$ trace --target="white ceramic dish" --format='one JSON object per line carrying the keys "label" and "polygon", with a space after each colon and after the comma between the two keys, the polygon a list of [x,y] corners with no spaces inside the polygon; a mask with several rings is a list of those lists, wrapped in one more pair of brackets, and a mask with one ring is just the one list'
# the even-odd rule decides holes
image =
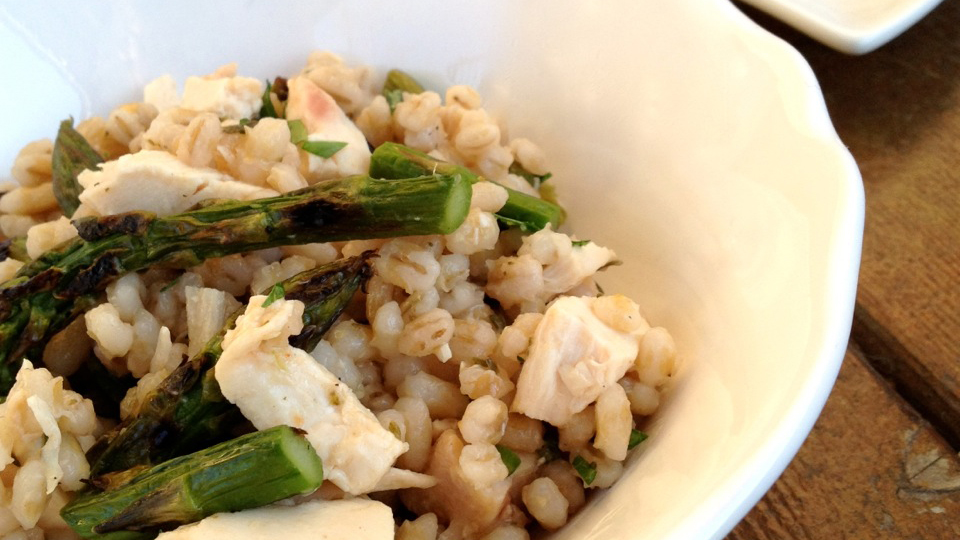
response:
{"label": "white ceramic dish", "polygon": [[674,388],[648,430],[653,435],[614,488],[596,497],[555,539],[720,539],[752,506],[786,466],[812,426],[832,386],[844,352],[852,315],[863,219],[862,186],[856,166],[830,124],[817,83],[799,53],[757,27],[725,0],[653,0],[592,3],[536,1],[452,5],[442,1],[408,3],[391,11],[376,2],[233,3],[229,2],[116,2],[65,6],[46,2],[7,3],[0,10],[0,35],[6,127],[0,134],[0,170],[7,170],[20,144],[54,133],[60,118],[105,113],[118,104],[137,99],[143,82],[167,72],[180,79],[237,60],[242,73],[266,78],[298,69],[311,49],[323,48],[380,68],[401,66],[435,89],[454,83],[475,84],[491,108],[508,120],[511,131],[538,140],[547,152],[575,230],[616,250],[625,263],[604,277],[604,287],[637,298],[651,320],[672,329],[685,363]]}
{"label": "white ceramic dish", "polygon": [[885,44],[905,31],[936,7],[943,0],[742,0],[782,20],[823,43],[843,52],[851,54],[865,54]]}

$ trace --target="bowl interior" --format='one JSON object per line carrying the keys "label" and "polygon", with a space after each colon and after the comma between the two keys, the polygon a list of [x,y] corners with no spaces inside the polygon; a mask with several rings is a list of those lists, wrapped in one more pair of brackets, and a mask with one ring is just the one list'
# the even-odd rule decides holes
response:
{"label": "bowl interior", "polygon": [[0,44],[7,81],[0,93],[12,117],[0,136],[0,170],[7,171],[22,143],[53,135],[61,118],[104,114],[120,103],[139,99],[141,85],[166,72],[181,80],[236,60],[243,74],[267,78],[296,71],[311,50],[326,49],[380,71],[400,66],[436,90],[452,84],[473,84],[513,133],[535,139],[547,152],[573,231],[614,249],[625,263],[601,278],[605,290],[622,292],[638,300],[651,322],[671,329],[685,364],[649,428],[652,435],[614,488],[596,497],[557,538],[719,538],[742,516],[783,469],[811,427],[835,378],[849,332],[862,226],[862,187],[853,161],[833,132],[812,73],[796,52],[751,24],[725,0],[645,0],[581,4],[572,2],[410,3],[390,12],[377,2],[303,2],[239,5],[226,2],[100,2],[67,13],[42,1],[0,7]]}

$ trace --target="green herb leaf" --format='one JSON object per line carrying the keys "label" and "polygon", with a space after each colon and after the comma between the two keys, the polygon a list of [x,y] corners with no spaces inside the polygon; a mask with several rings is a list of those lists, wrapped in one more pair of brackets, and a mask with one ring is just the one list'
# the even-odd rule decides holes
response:
{"label": "green herb leaf", "polygon": [[504,446],[496,445],[498,451],[504,464],[507,468],[508,472],[508,476],[512,475],[521,464],[521,460],[517,454],[510,449]]}
{"label": "green herb leaf", "polygon": [[181,274],[162,287],[160,290],[161,293],[167,291],[172,288],[181,280],[182,276],[182,274]]}
{"label": "green herb leaf", "polygon": [[390,108],[391,113],[393,113],[397,104],[403,101],[403,91],[399,89],[396,89],[388,91],[384,90],[383,94]]}
{"label": "green herb leaf", "polygon": [[348,143],[337,141],[306,141],[301,144],[302,149],[310,153],[323,158],[329,158],[335,154],[341,149],[345,147]]}
{"label": "green herb leaf", "polygon": [[271,289],[268,295],[261,306],[265,308],[278,300],[284,298],[285,292],[284,287],[282,283],[276,283]]}
{"label": "green herb leaf", "polygon": [[597,473],[597,463],[589,462],[581,456],[578,455],[573,461],[572,465],[584,482],[584,484],[588,486],[595,480]]}
{"label": "green herb leaf", "polygon": [[297,119],[298,120],[288,120],[288,124],[290,132],[290,140],[294,145],[299,145],[307,140],[309,134],[305,126],[301,120]]}
{"label": "green herb leaf", "polygon": [[248,118],[243,118],[236,124],[225,126],[222,128],[222,132],[226,134],[244,134],[246,126],[252,127],[256,125],[259,120],[252,120]]}
{"label": "green herb leaf", "polygon": [[468,366],[472,366],[476,365],[488,370],[497,371],[497,367],[494,361],[489,358],[484,358],[474,357],[466,361]]}
{"label": "green herb leaf", "polygon": [[515,161],[509,166],[508,173],[520,176],[527,180],[528,183],[534,187],[540,188],[542,183],[545,182],[552,177],[552,173],[546,173],[543,175],[537,175],[528,171],[521,165]]}
{"label": "green herb leaf", "polygon": [[531,233],[536,232],[536,229],[530,226],[528,222],[518,220],[502,216],[498,214],[494,214],[497,220],[503,227],[501,228],[515,228],[524,233]]}
{"label": "green herb leaf", "polygon": [[572,246],[575,247],[581,247],[586,245],[590,243],[592,241],[588,240],[577,240],[572,242]]}
{"label": "green herb leaf", "polygon": [[517,358],[518,362],[522,365],[525,363],[525,358],[521,356],[518,355]]}
{"label": "green herb leaf", "polygon": [[270,117],[271,118],[278,118],[278,115],[271,98],[271,94],[273,86],[268,80],[266,83],[266,88],[262,96],[262,105],[259,114],[260,118]]}
{"label": "green herb leaf", "polygon": [[631,432],[628,445],[628,449],[632,449],[648,438],[647,434],[636,429],[632,429]]}
{"label": "green herb leaf", "polygon": [[543,439],[543,444],[537,451],[538,456],[543,458],[544,462],[550,462],[564,457],[563,452],[559,449],[558,442],[558,430],[554,427],[547,424]]}
{"label": "green herb leaf", "polygon": [[410,75],[398,69],[393,69],[388,72],[381,94],[386,98],[392,114],[396,105],[403,101],[403,93],[406,92],[414,94],[418,94],[424,92],[424,87]]}

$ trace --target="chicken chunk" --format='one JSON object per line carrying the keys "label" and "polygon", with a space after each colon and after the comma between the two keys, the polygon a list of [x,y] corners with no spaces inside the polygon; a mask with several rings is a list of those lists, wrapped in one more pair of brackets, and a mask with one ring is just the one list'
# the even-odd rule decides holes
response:
{"label": "chicken chunk", "polygon": [[523,239],[518,255],[531,255],[543,265],[543,289],[547,299],[570,290],[605,266],[616,260],[616,254],[608,248],[600,246],[593,242],[579,242],[575,245],[567,234],[555,232],[549,226]]}
{"label": "chicken chunk", "polygon": [[288,120],[301,120],[309,133],[308,140],[313,141],[338,141],[348,144],[328,159],[309,154],[308,170],[310,179],[314,181],[343,176],[366,173],[369,167],[371,153],[364,135],[339,107],[334,99],[306,76],[294,77],[288,81],[288,99],[285,113]]}
{"label": "chicken chunk", "polygon": [[409,446],[380,424],[372,412],[362,405],[350,389],[307,353],[288,344],[288,337],[302,331],[303,302],[279,299],[264,308],[265,296],[254,296],[232,330],[224,337],[222,355],[215,368],[215,376],[225,397],[240,408],[241,412],[260,430],[285,424],[306,431],[306,437],[322,459],[325,478],[346,492],[354,495],[371,492],[397,459]]}
{"label": "chicken chunk", "polygon": [[157,540],[201,540],[213,538],[229,538],[235,540],[271,538],[334,540],[348,538],[354,540],[392,540],[394,536],[394,525],[391,509],[381,502],[358,498],[330,501],[316,500],[293,506],[278,504],[231,513],[214,514],[196,523],[182,526],[172,531],[161,533]]}
{"label": "chicken chunk", "polygon": [[583,410],[598,398],[602,391],[622,378],[633,363],[638,353],[640,335],[636,332],[622,332],[610,327],[597,317],[592,308],[597,299],[585,297],[559,297],[548,308],[534,332],[529,351],[518,378],[516,395],[512,404],[512,410],[557,426],[562,426],[575,414]]}
{"label": "chicken chunk", "polygon": [[78,181],[84,189],[79,198],[87,213],[106,215],[138,210],[153,212],[161,216],[183,212],[203,199],[218,198],[248,200],[278,195],[275,191],[239,182],[213,169],[191,167],[181,162],[173,155],[163,151],[150,150],[122,156],[117,160],[104,163],[99,170],[87,170],[78,175]]}
{"label": "chicken chunk", "polygon": [[182,99],[180,106],[187,109],[215,113],[218,117],[238,120],[251,117],[261,109],[264,84],[261,80],[254,78],[231,76],[224,77],[190,77],[186,80]]}

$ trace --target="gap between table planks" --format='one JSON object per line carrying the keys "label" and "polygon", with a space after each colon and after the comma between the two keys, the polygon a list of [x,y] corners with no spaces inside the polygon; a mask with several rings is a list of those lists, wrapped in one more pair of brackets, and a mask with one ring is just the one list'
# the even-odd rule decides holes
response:
{"label": "gap between table planks", "polygon": [[755,10],[739,6],[763,26],[787,40],[807,58],[819,80],[836,130],[856,159],[863,175],[867,203],[863,253],[851,348],[825,411],[793,463],[760,503],[730,535],[729,540],[804,538],[871,539],[875,538],[920,539],[960,538],[960,468],[956,452],[960,447],[960,2],[945,2],[920,23],[889,44],[863,58],[834,52]]}

